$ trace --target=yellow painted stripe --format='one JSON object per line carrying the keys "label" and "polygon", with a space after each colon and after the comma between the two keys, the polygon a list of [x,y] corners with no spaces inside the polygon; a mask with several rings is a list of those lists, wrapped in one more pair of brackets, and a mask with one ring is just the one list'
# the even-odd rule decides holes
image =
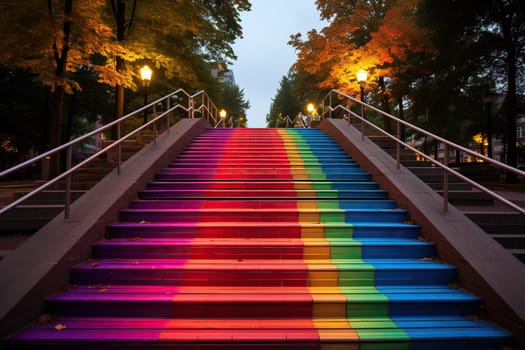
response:
{"label": "yellow painted stripe", "polygon": [[[356,331],[352,329],[347,320],[347,312],[346,297],[339,288],[339,274],[337,265],[333,264],[326,265],[326,261],[331,261],[331,242],[326,239],[324,224],[320,222],[321,218],[319,207],[317,200],[303,200],[299,198],[312,194],[301,192],[301,190],[314,190],[308,170],[305,166],[294,140],[286,130],[279,129],[280,135],[288,146],[287,153],[289,161],[293,158],[296,168],[291,171],[294,180],[303,180],[295,184],[298,199],[297,206],[299,212],[298,221],[302,224],[301,235],[304,245],[303,258],[310,269],[309,274],[309,289],[313,300],[312,319],[321,340],[324,344],[320,346],[322,350],[359,350],[359,337]],[[316,269],[315,260],[323,261],[323,269]],[[318,225],[307,225],[307,223],[315,223]]]}

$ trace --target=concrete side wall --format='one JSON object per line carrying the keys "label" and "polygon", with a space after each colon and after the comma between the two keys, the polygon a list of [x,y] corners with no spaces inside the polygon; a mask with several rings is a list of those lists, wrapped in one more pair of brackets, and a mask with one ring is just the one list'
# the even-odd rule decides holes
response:
{"label": "concrete side wall", "polygon": [[209,126],[204,119],[183,119],[171,128],[169,133],[165,133],[158,138],[156,144],[149,144],[121,166],[121,175],[117,174],[116,169],[75,202],[71,208],[71,218],[65,221],[63,212],[36,233],[16,250],[0,262],[0,279],[2,286],[0,290],[0,339],[39,316],[44,298],[66,286],[69,280],[69,273],[71,266],[89,258],[92,243],[104,237],[106,224],[117,220],[119,209],[126,207],[131,199],[135,198],[138,190],[143,189],[146,183],[154,178],[155,173],[175,158],[194,137],[202,133]]}
{"label": "concrete side wall", "polygon": [[458,268],[460,286],[483,298],[489,318],[516,334],[520,348],[525,348],[525,266],[455,208],[450,205],[448,212],[443,212],[443,199],[438,194],[403,166],[397,171],[395,160],[369,139],[362,140],[360,132],[343,120],[332,119],[323,121],[319,128],[335,139],[338,143],[363,169],[372,174],[373,178],[380,186],[388,191],[391,198],[397,200],[400,207],[408,210],[411,220],[422,226],[422,238],[435,243],[439,259]]}

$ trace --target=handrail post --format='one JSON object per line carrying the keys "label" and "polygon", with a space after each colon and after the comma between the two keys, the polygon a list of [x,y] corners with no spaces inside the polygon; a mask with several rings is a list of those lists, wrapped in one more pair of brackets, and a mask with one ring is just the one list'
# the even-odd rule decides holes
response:
{"label": "handrail post", "polygon": [[120,122],[118,123],[117,124],[117,138],[116,142],[118,142],[117,151],[117,174],[120,175],[121,175],[121,171],[122,153],[122,143],[120,142],[121,134],[121,122]]}
{"label": "handrail post", "polygon": [[167,121],[166,123],[167,129],[168,134],[170,131],[170,126],[171,106],[171,97],[168,97],[167,100],[167,113],[166,115]]}
{"label": "handrail post", "polygon": [[332,116],[332,92],[330,92],[329,97],[329,117],[331,120]]}
{"label": "handrail post", "polygon": [[189,106],[188,117],[191,119],[195,118],[194,117],[194,102],[193,97],[190,96],[189,99]]}
{"label": "handrail post", "polygon": [[444,212],[448,212],[448,199],[449,195],[448,190],[449,190],[448,181],[448,177],[449,175],[447,170],[449,165],[448,145],[444,143],[444,158],[443,162],[445,167],[443,169],[443,210]]}
{"label": "handrail post", "polygon": [[156,108],[156,103],[153,107],[153,120],[152,124],[153,138],[153,143],[156,144],[157,140],[157,134],[156,119],[157,115]]}
{"label": "handrail post", "polygon": [[363,103],[363,101],[360,102],[361,108],[361,132],[362,140],[364,140],[365,132],[364,128],[365,126],[365,107]]}
{"label": "handrail post", "polygon": [[[65,218],[67,221],[70,217],[71,192],[72,175],[73,174],[68,174],[65,179],[65,205],[64,210]],[[67,147],[66,154],[66,171],[70,170],[72,166],[72,147],[74,146],[70,145],[72,146]]]}
{"label": "handrail post", "polygon": [[351,110],[351,100],[347,98],[347,103],[346,105],[347,111],[345,111],[345,112],[349,113],[344,115],[348,115],[347,121],[349,126],[350,125],[351,125],[352,116],[351,113],[347,112]]}
{"label": "handrail post", "polygon": [[[205,105],[205,101],[206,95],[204,92],[202,92],[201,97],[201,106],[204,106]],[[202,118],[202,114],[201,112],[201,116]]]}
{"label": "handrail post", "polygon": [[210,101],[209,96],[206,100],[206,104],[205,102],[206,108],[206,120],[207,120],[209,124],[210,122],[211,116]]}
{"label": "handrail post", "polygon": [[[396,162],[397,170],[400,170],[400,166],[401,160],[400,161],[401,155],[401,144],[398,142],[396,142]],[[396,135],[397,139],[400,140],[401,136],[401,126],[399,122],[397,122],[396,125],[397,126]]]}

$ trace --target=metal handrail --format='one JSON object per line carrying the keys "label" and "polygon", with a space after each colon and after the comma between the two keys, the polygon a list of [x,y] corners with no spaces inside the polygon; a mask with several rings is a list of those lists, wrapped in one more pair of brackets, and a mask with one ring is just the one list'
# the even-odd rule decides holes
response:
{"label": "metal handrail", "polygon": [[[306,116],[301,113],[299,113],[296,117],[292,119],[287,115],[284,119],[286,125],[284,126],[287,128],[293,127],[294,128],[298,119],[299,119],[301,128],[309,128],[312,121],[310,117],[306,122],[303,118],[304,117],[308,117],[310,116]],[[279,128],[281,123],[279,119],[277,118],[275,122],[275,128]]]}
{"label": "metal handrail", "polygon": [[[519,206],[500,195],[480,184],[465,176],[448,166],[449,147],[460,151],[494,165],[498,168],[511,172],[520,176],[525,176],[525,171],[513,167],[485,156],[462,146],[443,138],[383,111],[377,108],[346,94],[336,90],[332,90],[322,99],[322,118],[332,118],[332,112],[342,110],[361,121],[361,130],[362,139],[364,139],[364,126],[367,125],[378,131],[396,142],[396,158],[397,168],[399,171],[401,160],[401,147],[411,150],[420,156],[443,169],[443,209],[446,213],[448,209],[448,175],[451,174],[457,177],[523,215],[525,215],[525,209]],[[444,158],[443,163],[427,155],[421,151],[401,140],[401,124],[413,130],[437,141],[444,145]],[[396,135],[393,135],[365,119],[365,110],[367,109],[376,112],[396,123]],[[333,95],[358,104],[361,106],[361,115],[356,114],[348,107],[340,103],[332,108]]]}
{"label": "metal handrail", "polygon": [[[121,155],[123,142],[143,130],[151,127],[153,131],[153,142],[156,143],[157,137],[157,123],[165,118],[168,134],[170,130],[170,117],[173,111],[180,109],[187,112],[189,118],[195,118],[195,113],[199,113],[213,126],[217,120],[217,108],[211,99],[203,89],[191,95],[183,89],[178,89],[173,92],[146,105],[122,117],[99,128],[46,152],[10,168],[0,172],[0,179],[63,151],[66,151],[66,171],[60,174],[0,209],[0,215],[6,212],[58,182],[66,178],[64,205],[65,219],[69,219],[71,202],[71,178],[74,172],[112,149],[117,148],[117,174],[120,175],[122,162]],[[93,154],[84,160],[73,166],[72,159],[73,147],[78,144],[116,126],[116,139],[113,143]],[[153,116],[151,120],[121,137],[122,123],[132,118],[140,116],[149,110],[153,109]],[[189,101],[187,106],[177,102],[172,107],[172,101],[175,97],[178,102],[181,98]],[[157,108],[159,104],[166,105],[166,110],[158,115]],[[198,108],[195,107],[197,101],[201,100]]]}

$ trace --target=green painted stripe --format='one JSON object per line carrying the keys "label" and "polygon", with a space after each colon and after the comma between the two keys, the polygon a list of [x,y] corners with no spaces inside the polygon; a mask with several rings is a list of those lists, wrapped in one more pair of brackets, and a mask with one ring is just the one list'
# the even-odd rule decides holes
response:
{"label": "green painted stripe", "polygon": [[[330,242],[332,263],[338,266],[338,283],[347,300],[347,316],[350,326],[356,331],[363,342],[359,348],[363,350],[409,350],[409,344],[405,341],[410,340],[408,334],[389,318],[389,298],[375,288],[375,274],[373,265],[364,263],[362,259],[362,250],[361,245],[343,246],[339,239],[353,240],[352,224],[346,230],[329,224],[345,223],[345,212],[341,211],[331,213],[320,212],[320,222],[324,224],[325,238]],[[307,140],[292,129],[288,129],[288,134],[295,142],[299,154],[303,160],[306,158],[310,161],[304,167],[309,178],[312,183],[312,188],[318,190],[327,188],[326,184],[316,187],[316,180],[326,180],[326,175],[318,173],[322,165],[311,149]],[[331,200],[327,203],[321,199],[316,200],[318,209],[340,209],[339,201]],[[371,344],[367,342],[388,338],[392,343]],[[347,259],[354,259],[356,264],[349,264]],[[344,292],[345,287],[353,290]],[[376,320],[372,324],[369,320]],[[329,188],[334,189],[330,184]]]}

